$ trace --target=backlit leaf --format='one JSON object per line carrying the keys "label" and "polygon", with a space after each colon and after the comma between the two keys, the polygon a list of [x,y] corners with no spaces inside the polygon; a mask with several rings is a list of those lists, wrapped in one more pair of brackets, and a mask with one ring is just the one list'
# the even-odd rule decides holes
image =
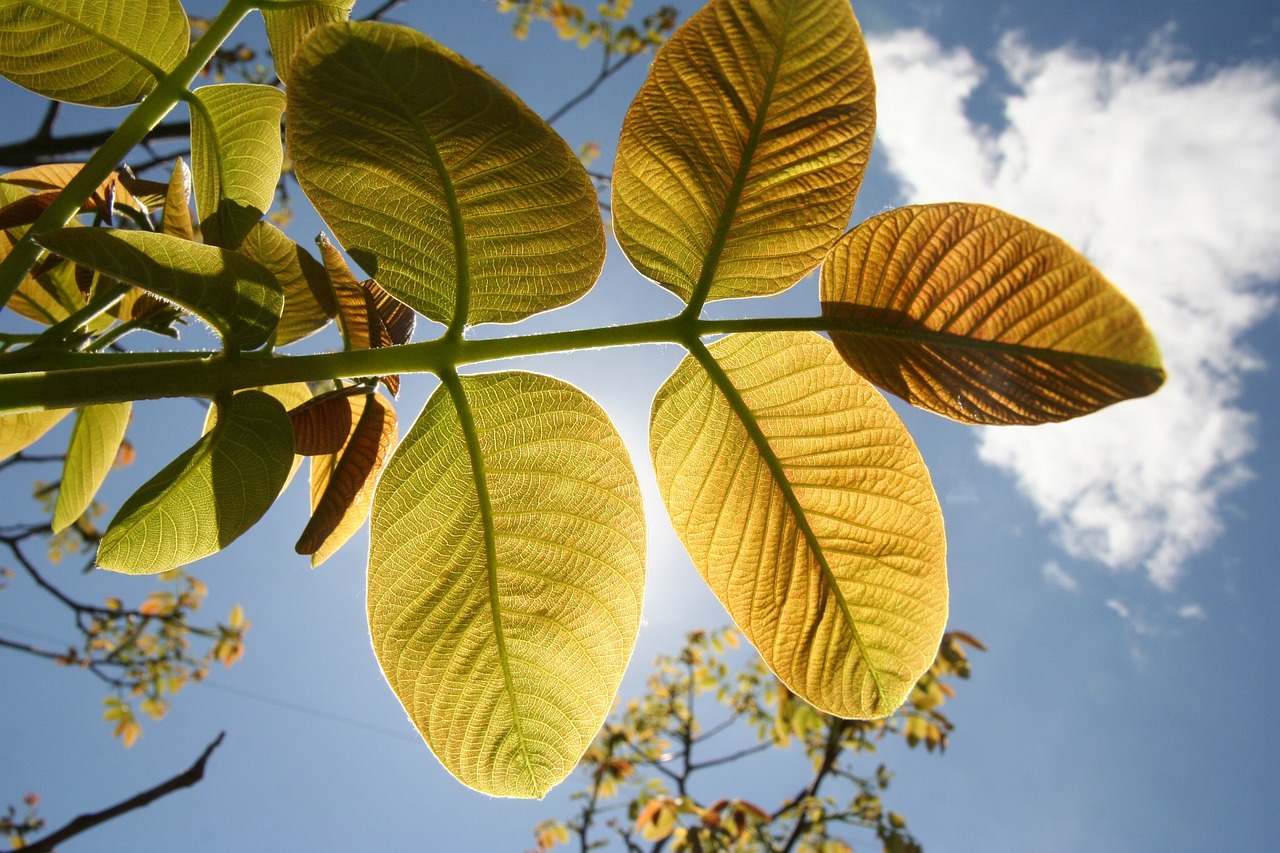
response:
{"label": "backlit leaf", "polygon": [[192,168],[196,204],[204,243],[236,249],[273,203],[282,163],[281,118],[285,103],[284,93],[272,86],[249,84],[222,84],[195,89],[191,113]]}
{"label": "backlit leaf", "polygon": [[279,284],[269,270],[255,261],[237,253],[159,233],[102,228],[65,228],[42,233],[37,241],[50,251],[103,273],[138,286],[178,304],[205,320],[234,348],[253,350],[267,342],[275,328],[284,305]]}
{"label": "backlit leaf", "polygon": [[369,620],[375,650],[387,679],[442,764],[464,784],[494,795],[538,798],[573,769],[607,714],[634,644],[640,614],[645,552],[641,496],[626,448],[602,409],[581,391],[546,376],[512,372],[464,377],[438,389],[384,471],[373,505],[368,593]]}
{"label": "backlit leaf", "polygon": [[70,526],[85,512],[112,467],[129,421],[131,403],[122,403],[88,406],[78,410],[76,421],[73,427],[52,520],[52,529],[56,533]]}
{"label": "backlit leaf", "polygon": [[369,293],[375,310],[382,322],[387,334],[387,345],[401,345],[410,342],[416,323],[416,314],[408,306],[385,291],[375,280],[369,279],[360,282],[360,286]]}
{"label": "backlit leaf", "polygon": [[808,333],[735,335],[713,344],[711,372],[691,356],[685,360],[657,394],[651,420],[651,447],[658,484],[676,530],[702,576],[767,663],[790,689],[823,711],[849,718],[883,717],[896,709],[934,658],[947,616],[945,544],[941,513],[928,473],[911,437],[883,397],[842,362],[829,341]]}
{"label": "backlit leaf", "polygon": [[0,415],[0,460],[3,460],[25,449],[37,441],[63,418],[70,413],[73,409],[57,409],[13,414]]}
{"label": "backlit leaf", "polygon": [[346,21],[356,0],[316,0],[295,6],[277,9],[261,9],[263,15],[276,73],[287,87],[291,83],[293,57],[311,30],[322,24]]}
{"label": "backlit leaf", "polygon": [[375,393],[350,398],[352,417],[350,435],[337,453],[313,458],[311,464],[311,492],[312,516],[295,546],[298,553],[311,555],[311,565],[316,568],[340,548],[364,523],[370,512],[376,483],[391,448],[399,436],[394,410]]}
{"label": "backlit leaf", "polygon": [[182,158],[178,157],[175,161],[166,192],[162,217],[162,231],[167,234],[189,240],[195,240],[195,234],[190,205],[192,190],[192,179],[190,171]]}
{"label": "backlit leaf", "polygon": [[21,86],[51,99],[96,106],[120,106],[138,101],[154,88],[160,76],[172,71],[187,53],[190,32],[187,17],[178,0],[6,0],[0,3],[0,74]]}
{"label": "backlit leaf", "polygon": [[878,385],[914,404],[962,422],[989,424],[1027,424],[1070,419],[1128,398],[1152,394],[1165,380],[1158,347],[1135,307],[1084,258],[1057,237],[1007,213],[983,205],[954,203],[905,207],[877,216],[854,229],[837,243],[823,268],[820,285],[824,316],[850,320],[855,331],[831,333],[845,361]]}
{"label": "backlit leaf", "polygon": [[648,78],[626,116],[613,175],[612,209],[618,243],[639,271],[689,302],[697,294],[712,299],[772,294],[788,288],[816,266],[845,228],[868,160],[874,129],[874,85],[864,40],[847,0],[714,0],[689,19],[660,51]]}
{"label": "backlit leaf", "polygon": [[[66,263],[41,264],[24,278],[17,291],[5,307],[10,308],[25,318],[44,325],[51,325],[67,317],[71,311],[83,304],[76,291],[71,265]],[[8,230],[0,230],[0,261],[7,255],[26,232],[26,225]],[[9,205],[31,195],[19,186],[0,180],[0,205]]]}
{"label": "backlit leaf", "polygon": [[296,454],[309,456],[333,454],[338,452],[346,442],[353,425],[352,407],[346,394],[331,394],[316,397],[288,411],[293,425]]}
{"label": "backlit leaf", "polygon": [[335,314],[336,308],[324,267],[304,248],[289,238],[278,228],[266,221],[260,221],[254,225],[238,248],[238,252],[260,263],[273,274],[281,286],[284,302],[283,312],[276,333],[276,345],[282,346],[304,338],[324,327]]}
{"label": "backlit leaf", "polygon": [[293,462],[292,427],[283,405],[271,395],[249,389],[219,402],[218,422],[199,441],[152,478],[124,503],[103,537],[97,556],[100,567],[129,574],[156,574],[216,553],[251,527],[266,512],[283,488]]}
{"label": "backlit leaf", "polygon": [[413,30],[379,23],[330,24],[315,30],[296,55],[289,92],[288,146],[300,184],[355,261],[388,292],[429,318],[447,324],[460,312],[468,323],[511,322],[573,301],[590,289],[604,262],[604,234],[594,187],[567,143],[501,84],[462,58]]}
{"label": "backlit leaf", "polygon": [[[317,239],[335,304],[338,323],[348,347],[354,350],[378,348],[405,342],[395,339],[387,325],[388,319],[397,324],[397,333],[411,336],[415,321],[413,312],[401,302],[388,294],[372,281],[358,281],[340,252],[323,233]],[[398,395],[400,386],[399,375],[390,375],[379,378],[393,396]]]}

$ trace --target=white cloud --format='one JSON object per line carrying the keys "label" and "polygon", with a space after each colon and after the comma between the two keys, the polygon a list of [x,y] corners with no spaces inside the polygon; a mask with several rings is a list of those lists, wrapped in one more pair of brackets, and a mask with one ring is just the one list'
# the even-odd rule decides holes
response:
{"label": "white cloud", "polygon": [[998,131],[974,123],[964,112],[967,100],[989,72],[965,50],[946,50],[924,32],[910,31],[869,39],[878,77],[880,143],[910,202],[964,200],[991,203],[1052,230],[1080,249],[1140,307],[1161,344],[1170,380],[1157,395],[1059,426],[981,430],[980,458],[1011,473],[1071,554],[1122,569],[1142,566],[1156,585],[1170,587],[1190,557],[1204,550],[1222,530],[1221,497],[1250,476],[1244,459],[1253,448],[1253,416],[1239,406],[1243,375],[1262,366],[1241,342],[1245,332],[1272,311],[1274,297],[1265,289],[1280,277],[1280,68],[1244,65],[1204,73],[1157,42],[1141,57],[1102,58],[1067,48],[1041,53],[1006,37],[997,59],[1018,90],[1003,100],[1005,124]]}
{"label": "white cloud", "polygon": [[1051,584],[1073,593],[1079,591],[1079,582],[1055,561],[1050,561],[1043,566],[1042,573],[1046,581]]}
{"label": "white cloud", "polygon": [[1206,618],[1204,610],[1202,606],[1198,604],[1189,604],[1181,607],[1177,610],[1177,615],[1182,618],[1187,619],[1192,619],[1203,620]]}

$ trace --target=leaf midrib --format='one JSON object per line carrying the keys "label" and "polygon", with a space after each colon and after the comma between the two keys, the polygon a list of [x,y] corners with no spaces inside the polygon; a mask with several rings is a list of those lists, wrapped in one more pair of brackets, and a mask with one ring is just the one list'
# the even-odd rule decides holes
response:
{"label": "leaf midrib", "polygon": [[765,88],[758,105],[758,111],[745,144],[740,162],[706,256],[700,275],[685,311],[688,316],[698,316],[707,300],[737,214],[739,206],[769,112],[787,43],[795,2],[788,4],[772,65],[766,80]]}
{"label": "leaf midrib", "polygon": [[508,654],[499,598],[496,535],[492,505],[488,487],[486,466],[473,411],[456,370],[451,368],[441,373],[440,380],[450,394],[467,447],[477,498],[477,507],[482,522],[489,604],[493,630],[505,688],[504,692],[510,704],[512,723],[519,746],[522,766],[527,776],[528,789],[536,791],[538,787],[523,727],[523,717],[516,701],[515,687]]}
{"label": "leaf midrib", "polygon": [[689,341],[690,352],[697,360],[726,400],[751,439],[757,451],[768,467],[775,483],[792,513],[795,522],[820,568],[830,590],[848,626],[877,692],[876,705],[883,701],[886,693],[880,674],[870,656],[848,602],[840,588],[836,577],[826,558],[825,550],[808,522],[807,513],[801,504],[779,459],[756,420],[753,412],[719,363],[700,340]]}

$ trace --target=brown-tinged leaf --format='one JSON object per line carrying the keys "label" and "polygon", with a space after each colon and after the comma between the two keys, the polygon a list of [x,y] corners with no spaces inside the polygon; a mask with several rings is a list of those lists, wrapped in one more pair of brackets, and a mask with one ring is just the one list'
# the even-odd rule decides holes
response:
{"label": "brown-tinged leaf", "polygon": [[0,208],[0,230],[29,225],[35,221],[50,205],[59,194],[59,190],[47,190],[39,192],[26,194],[14,201]]}
{"label": "brown-tinged leaf", "polygon": [[[338,322],[348,346],[354,350],[378,348],[392,345],[394,341],[380,310],[373,289],[357,280],[340,252],[322,233],[317,240],[336,304]],[[387,293],[384,303],[393,320],[404,330],[405,323],[395,305],[401,304]],[[397,396],[400,388],[399,376],[390,375],[380,378],[393,396]],[[412,334],[412,313],[407,334]]]}
{"label": "brown-tinged leaf", "polygon": [[276,345],[282,346],[304,338],[326,326],[337,310],[332,290],[325,268],[308,252],[269,222],[259,221],[249,232],[236,251],[259,262],[275,275],[281,286],[284,298],[284,309],[276,333]]}
{"label": "brown-tinged leaf", "polygon": [[416,323],[416,313],[407,305],[381,288],[375,280],[368,279],[360,282],[361,287],[367,291],[372,298],[374,307],[384,326],[387,334],[388,345],[400,345],[410,342]]}
{"label": "brown-tinged leaf", "polygon": [[398,434],[395,411],[377,395],[372,393],[349,399],[355,423],[343,448],[336,454],[312,457],[311,482],[313,514],[296,545],[297,553],[312,555],[312,567],[318,566],[339,549],[363,524],[369,512],[378,475]]}
{"label": "brown-tinged leaf", "polygon": [[1029,424],[1067,420],[1123,400],[1152,393],[1165,381],[1158,346],[1135,307],[1082,256],[1056,236],[998,209],[978,204],[951,203],[904,207],[875,217],[849,232],[834,246],[821,272],[823,315],[845,323],[831,326],[832,337],[845,361],[876,384],[916,405],[962,422],[986,424]]}
{"label": "brown-tinged leaf", "polygon": [[333,454],[341,450],[352,429],[352,410],[347,395],[320,395],[289,411],[294,430],[295,454],[310,456]]}

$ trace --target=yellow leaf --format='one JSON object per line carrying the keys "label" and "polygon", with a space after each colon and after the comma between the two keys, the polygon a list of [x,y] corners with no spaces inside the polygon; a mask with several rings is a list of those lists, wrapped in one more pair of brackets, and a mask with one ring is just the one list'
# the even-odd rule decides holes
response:
{"label": "yellow leaf", "polygon": [[1135,307],[1082,256],[1058,238],[1014,216],[984,205],[953,203],[900,208],[866,221],[837,242],[822,270],[821,289],[824,316],[845,320],[850,331],[831,331],[844,360],[876,384],[914,404],[962,422],[989,424],[1026,424],[1067,420],[1122,400],[1152,394],[1165,380],[1158,347]]}
{"label": "yellow leaf", "polygon": [[787,687],[823,711],[852,719],[891,714],[933,661],[946,619],[947,599],[944,534],[940,509],[923,460],[898,416],[872,387],[845,366],[829,342],[809,333],[735,335],[713,344],[702,362],[689,356],[656,395],[651,422],[651,447],[658,483],[675,528],[699,571],[748,639]]}
{"label": "yellow leaf", "polygon": [[618,243],[639,271],[687,301],[763,295],[784,291],[815,267],[845,228],[869,157],[874,130],[874,86],[866,47],[848,0],[713,0],[690,18],[661,50],[623,125],[613,177],[612,209]]}
{"label": "yellow leaf", "polygon": [[644,522],[639,487],[624,444],[602,409],[581,391],[557,379],[526,373],[446,377],[384,470],[373,505],[367,602],[373,646],[387,679],[437,757],[463,783],[496,796],[539,797],[572,771],[607,715],[633,647],[639,622],[644,573]]}

